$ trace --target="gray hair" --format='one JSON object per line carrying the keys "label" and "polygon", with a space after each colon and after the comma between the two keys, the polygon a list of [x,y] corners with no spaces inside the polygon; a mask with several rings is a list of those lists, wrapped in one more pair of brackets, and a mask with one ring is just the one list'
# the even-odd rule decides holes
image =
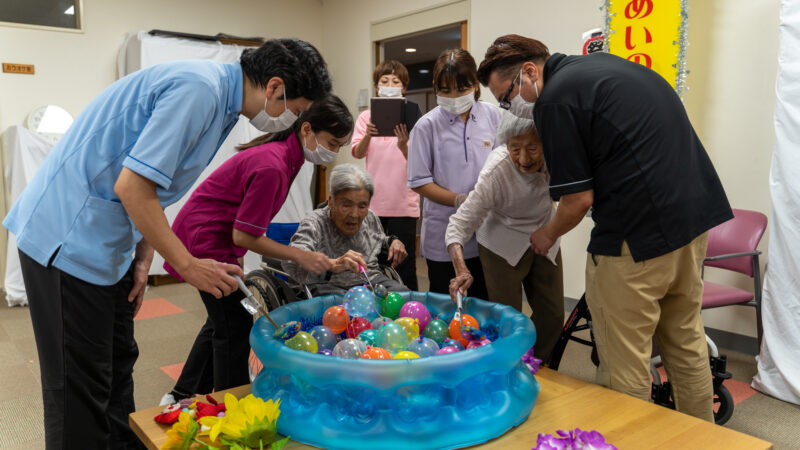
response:
{"label": "gray hair", "polygon": [[333,198],[340,192],[348,190],[354,190],[367,189],[370,199],[374,193],[374,185],[372,177],[367,171],[352,164],[347,163],[335,166],[331,172],[330,179],[330,193]]}
{"label": "gray hair", "polygon": [[506,110],[503,109],[501,119],[496,131],[496,146],[507,144],[510,137],[526,134],[534,130],[535,130],[534,120],[518,117]]}

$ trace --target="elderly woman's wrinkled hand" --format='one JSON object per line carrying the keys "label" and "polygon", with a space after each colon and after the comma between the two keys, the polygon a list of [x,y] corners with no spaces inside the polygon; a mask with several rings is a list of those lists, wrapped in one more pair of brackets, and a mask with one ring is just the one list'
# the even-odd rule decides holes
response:
{"label": "elderly woman's wrinkled hand", "polygon": [[334,273],[338,273],[349,270],[356,274],[360,273],[359,266],[367,267],[367,264],[361,254],[352,250],[348,250],[345,254],[334,260],[334,266],[332,270]]}
{"label": "elderly woman's wrinkled hand", "polygon": [[388,251],[388,261],[391,262],[391,266],[395,267],[404,261],[408,255],[405,246],[400,240],[396,239],[391,242]]}
{"label": "elderly woman's wrinkled hand", "polygon": [[450,281],[449,290],[452,302],[456,302],[456,293],[459,292],[464,296],[467,292],[467,290],[473,282],[473,278],[470,272],[467,271],[457,275]]}

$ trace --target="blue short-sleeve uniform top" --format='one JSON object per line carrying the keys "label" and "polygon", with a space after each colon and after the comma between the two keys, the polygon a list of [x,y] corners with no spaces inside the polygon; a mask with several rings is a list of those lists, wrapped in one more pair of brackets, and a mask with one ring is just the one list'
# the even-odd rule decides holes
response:
{"label": "blue short-sleeve uniform top", "polygon": [[207,61],[181,61],[162,64],[138,71],[115,82],[89,104],[54,148],[4,220],[3,225],[16,235],[18,248],[45,267],[56,252],[52,265],[63,271],[92,284],[111,285],[120,280],[130,265],[135,246],[141,238],[114,192],[114,186],[123,166],[156,183],[156,192],[163,207],[179,200],[193,184],[210,161],[237,121],[242,107],[243,74],[239,62],[224,64]]}

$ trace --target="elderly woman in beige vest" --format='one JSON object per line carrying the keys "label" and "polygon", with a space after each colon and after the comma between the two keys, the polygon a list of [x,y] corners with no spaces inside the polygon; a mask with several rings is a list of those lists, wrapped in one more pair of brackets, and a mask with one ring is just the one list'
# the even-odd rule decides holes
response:
{"label": "elderly woman in beige vest", "polygon": [[545,255],[537,255],[530,248],[529,238],[531,233],[545,224],[551,219],[555,211],[549,192],[549,177],[544,162],[541,142],[532,121],[505,112],[497,131],[497,143],[502,144],[491,152],[479,176],[477,183],[457,212],[450,217],[446,233],[446,243],[454,265],[456,276],[450,282],[450,293],[454,298],[458,290],[464,295],[472,282],[472,277],[464,262],[462,251],[463,244],[476,232],[479,246],[479,255],[491,301],[512,306],[521,311],[523,288],[532,312],[531,318],[536,326],[538,336],[534,355],[546,362],[559,337],[564,318],[563,278],[559,243],[558,239]]}

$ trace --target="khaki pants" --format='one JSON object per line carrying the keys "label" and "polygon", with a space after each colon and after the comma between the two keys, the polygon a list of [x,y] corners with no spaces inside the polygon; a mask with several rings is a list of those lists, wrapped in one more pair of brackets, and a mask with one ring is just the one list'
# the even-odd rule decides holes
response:
{"label": "khaki pants", "polygon": [[557,265],[553,265],[546,257],[534,254],[530,248],[515,266],[511,266],[506,260],[479,244],[479,254],[490,300],[522,310],[522,289],[524,288],[527,299],[532,311],[531,318],[536,328],[537,336],[534,351],[536,357],[548,362],[551,353],[559,338],[564,320],[563,276],[560,250],[556,258]]}
{"label": "khaki pants", "polygon": [[621,257],[588,254],[586,268],[586,298],[593,321],[593,329],[600,363],[596,377],[597,383],[641,399],[649,401],[650,380],[649,371],[653,338],[658,347],[671,385],[677,410],[705,420],[713,422],[713,389],[705,336],[700,314],[703,286],[701,278],[701,267],[709,238],[706,232],[687,245],[665,255],[640,262],[633,262],[627,243],[623,244]]}

